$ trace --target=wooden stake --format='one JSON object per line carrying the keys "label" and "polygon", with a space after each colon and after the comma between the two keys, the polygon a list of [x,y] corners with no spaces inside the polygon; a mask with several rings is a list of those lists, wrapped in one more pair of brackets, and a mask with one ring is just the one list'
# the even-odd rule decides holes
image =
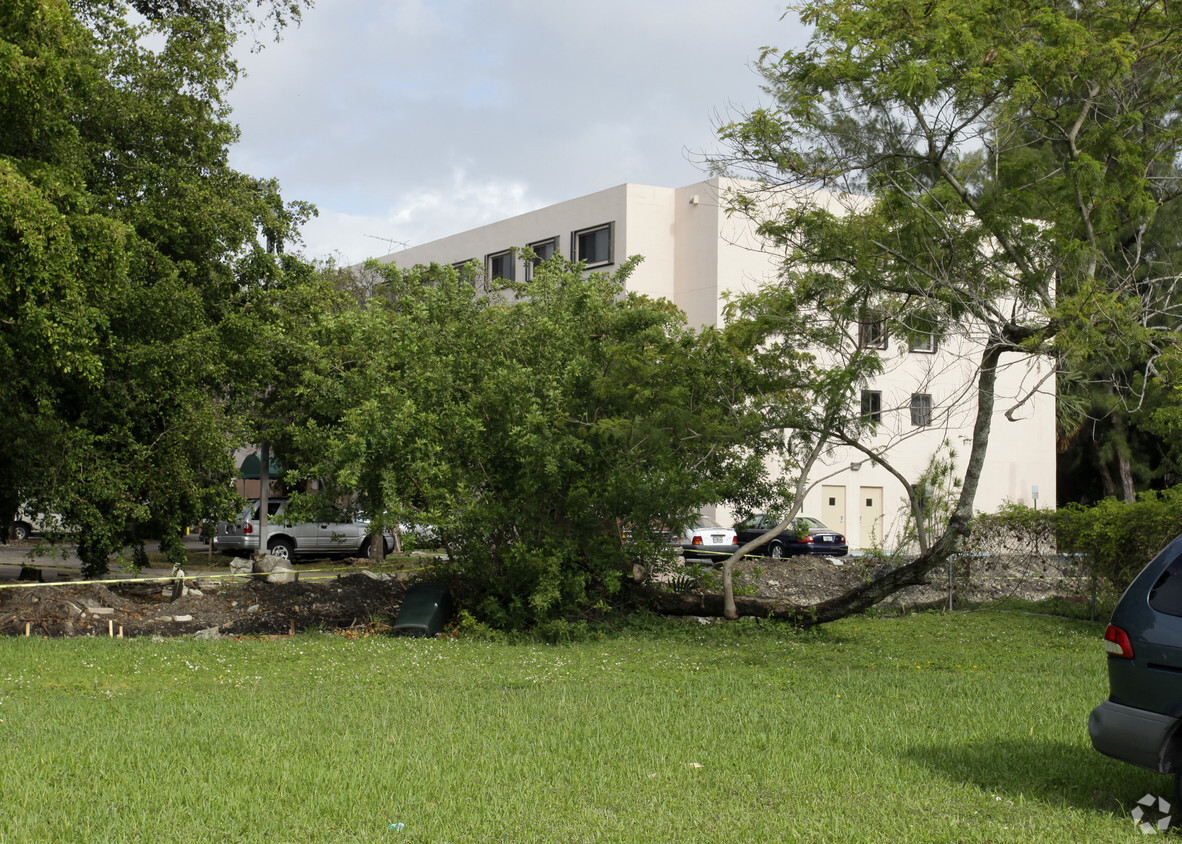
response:
{"label": "wooden stake", "polygon": [[119,626],[118,634],[117,638],[124,638],[124,631],[123,624]]}
{"label": "wooden stake", "polygon": [[109,619],[108,622],[109,637],[114,637],[114,629],[113,620]]}
{"label": "wooden stake", "polygon": [[31,622],[26,622],[25,627],[25,636],[28,637],[30,636],[31,624]]}

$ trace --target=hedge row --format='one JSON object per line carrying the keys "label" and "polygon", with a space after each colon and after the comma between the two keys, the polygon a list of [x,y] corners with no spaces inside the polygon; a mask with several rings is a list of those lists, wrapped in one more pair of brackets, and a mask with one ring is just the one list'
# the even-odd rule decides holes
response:
{"label": "hedge row", "polygon": [[1038,510],[1015,504],[1004,505],[997,513],[979,516],[975,519],[968,550],[975,553],[1012,553],[1016,551],[1043,553],[1056,550],[1060,553],[1085,555],[1090,561],[1093,573],[1121,591],[1162,547],[1182,532],[1182,485],[1160,492],[1152,491],[1141,494],[1134,503],[1108,498],[1092,506],[1070,504],[1058,510]]}

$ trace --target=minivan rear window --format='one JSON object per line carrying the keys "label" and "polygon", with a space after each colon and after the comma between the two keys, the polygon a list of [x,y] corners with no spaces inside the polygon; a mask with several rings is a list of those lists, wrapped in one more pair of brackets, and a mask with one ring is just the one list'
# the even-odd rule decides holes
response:
{"label": "minivan rear window", "polygon": [[1175,616],[1182,616],[1182,554],[1174,559],[1159,577],[1149,593],[1149,604],[1156,611]]}

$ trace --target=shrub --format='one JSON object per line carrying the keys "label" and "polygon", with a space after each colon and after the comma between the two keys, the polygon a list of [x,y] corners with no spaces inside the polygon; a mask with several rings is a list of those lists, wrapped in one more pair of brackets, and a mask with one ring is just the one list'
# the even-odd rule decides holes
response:
{"label": "shrub", "polygon": [[1123,590],[1133,578],[1160,549],[1182,531],[1182,485],[1161,492],[1151,491],[1141,494],[1134,503],[1108,497],[1092,507],[1071,504],[1057,512],[1057,535],[1060,549],[1065,552],[1088,554],[1095,573],[1119,590]]}
{"label": "shrub", "polygon": [[970,553],[991,555],[1020,553],[1025,554],[1055,553],[1056,547],[1057,511],[1045,509],[1040,510],[1007,501],[995,513],[978,515],[974,518],[966,550]]}

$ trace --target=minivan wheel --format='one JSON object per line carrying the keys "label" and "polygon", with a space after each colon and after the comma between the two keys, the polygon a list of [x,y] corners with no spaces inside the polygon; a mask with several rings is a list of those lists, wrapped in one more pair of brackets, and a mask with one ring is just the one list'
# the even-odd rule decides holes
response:
{"label": "minivan wheel", "polygon": [[294,558],[294,548],[290,541],[283,539],[276,539],[268,542],[268,553],[283,560],[290,561]]}
{"label": "minivan wheel", "polygon": [[778,542],[772,542],[769,548],[769,556],[774,559],[779,559],[783,557],[783,546]]}

